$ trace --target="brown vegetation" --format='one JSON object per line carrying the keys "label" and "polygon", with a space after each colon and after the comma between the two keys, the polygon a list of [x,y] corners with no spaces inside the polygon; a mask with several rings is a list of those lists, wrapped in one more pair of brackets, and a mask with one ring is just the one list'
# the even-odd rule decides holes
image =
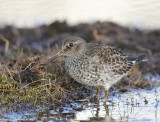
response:
{"label": "brown vegetation", "polygon": [[[123,79],[117,84],[112,88],[118,90],[121,92],[125,92],[132,88],[151,88],[150,81],[148,81],[143,77],[147,72],[160,74],[160,67],[159,63],[160,57],[160,50],[159,46],[160,36],[160,30],[150,31],[143,31],[136,29],[123,27],[114,23],[108,22],[98,22],[91,24],[79,24],[75,26],[70,26],[65,22],[61,23],[57,21],[47,26],[45,25],[38,27],[30,29],[19,29],[11,26],[7,26],[0,29],[0,54],[1,52],[0,65],[0,103],[4,104],[17,103],[30,103],[33,105],[40,105],[44,103],[57,102],[66,102],[70,100],[77,100],[85,98],[91,92],[89,89],[80,87],[83,86],[76,82],[68,76],[64,69],[63,64],[64,64],[63,59],[59,59],[53,62],[46,66],[39,65],[44,61],[50,56],[54,55],[57,51],[61,45],[64,38],[69,36],[74,35],[80,36],[89,42],[96,41],[97,43],[101,43],[117,47],[125,51],[130,54],[131,53],[136,55],[143,54],[148,54],[149,61],[141,64],[133,69],[129,76]],[[141,70],[139,72],[139,66]]]}

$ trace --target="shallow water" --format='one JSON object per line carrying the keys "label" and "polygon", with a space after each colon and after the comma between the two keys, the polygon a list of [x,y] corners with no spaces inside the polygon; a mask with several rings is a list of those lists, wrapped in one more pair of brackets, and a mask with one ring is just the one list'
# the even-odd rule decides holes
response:
{"label": "shallow water", "polygon": [[[39,112],[33,111],[32,110],[28,111],[28,110],[17,113],[7,113],[3,114],[0,120],[1,121],[19,121],[21,120],[26,121],[30,120],[31,121],[36,121],[38,120],[39,122],[44,121],[51,121],[49,122],[59,121],[64,122],[69,121],[73,122],[84,121],[82,122],[93,121],[91,122],[98,121],[104,122],[109,121],[109,122],[120,121],[126,121],[147,122],[159,122],[160,120],[160,87],[149,90],[141,90],[143,89],[132,90],[123,94],[120,94],[114,93],[115,95],[112,94],[109,98],[108,102],[107,103],[108,107],[104,107],[102,103],[102,98],[101,101],[100,106],[98,109],[96,104],[86,103],[85,100],[81,104],[73,103],[72,103],[72,107],[71,109],[71,104],[65,105],[63,108],[65,109],[61,112],[57,112],[54,110],[50,110],[40,109]],[[73,106],[76,106],[76,109],[72,109],[74,108]],[[101,96],[104,96],[103,92]]]}

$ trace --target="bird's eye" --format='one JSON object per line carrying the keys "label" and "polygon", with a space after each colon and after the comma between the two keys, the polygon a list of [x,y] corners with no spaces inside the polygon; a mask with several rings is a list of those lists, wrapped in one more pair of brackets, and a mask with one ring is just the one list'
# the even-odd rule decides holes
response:
{"label": "bird's eye", "polygon": [[73,45],[73,43],[69,43],[68,45],[67,43],[67,48],[71,48]]}

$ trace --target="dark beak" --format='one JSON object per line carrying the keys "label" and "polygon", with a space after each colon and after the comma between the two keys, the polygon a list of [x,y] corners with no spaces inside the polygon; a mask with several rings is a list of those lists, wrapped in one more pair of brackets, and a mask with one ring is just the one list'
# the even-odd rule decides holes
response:
{"label": "dark beak", "polygon": [[56,55],[51,58],[42,64],[43,65],[47,65],[48,64],[57,58],[61,55],[61,51],[59,51]]}

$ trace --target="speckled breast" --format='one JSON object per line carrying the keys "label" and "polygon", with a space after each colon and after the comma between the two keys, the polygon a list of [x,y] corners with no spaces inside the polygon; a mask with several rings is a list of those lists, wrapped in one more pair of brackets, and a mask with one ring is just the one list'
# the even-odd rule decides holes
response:
{"label": "speckled breast", "polygon": [[88,59],[84,57],[83,58],[71,59],[67,58],[65,61],[65,68],[66,70],[73,79],[80,83],[85,84],[83,85],[96,86],[103,86],[104,84],[104,79],[101,78],[99,72],[100,71],[94,71],[93,72],[92,67],[96,67],[93,64],[91,65]]}

